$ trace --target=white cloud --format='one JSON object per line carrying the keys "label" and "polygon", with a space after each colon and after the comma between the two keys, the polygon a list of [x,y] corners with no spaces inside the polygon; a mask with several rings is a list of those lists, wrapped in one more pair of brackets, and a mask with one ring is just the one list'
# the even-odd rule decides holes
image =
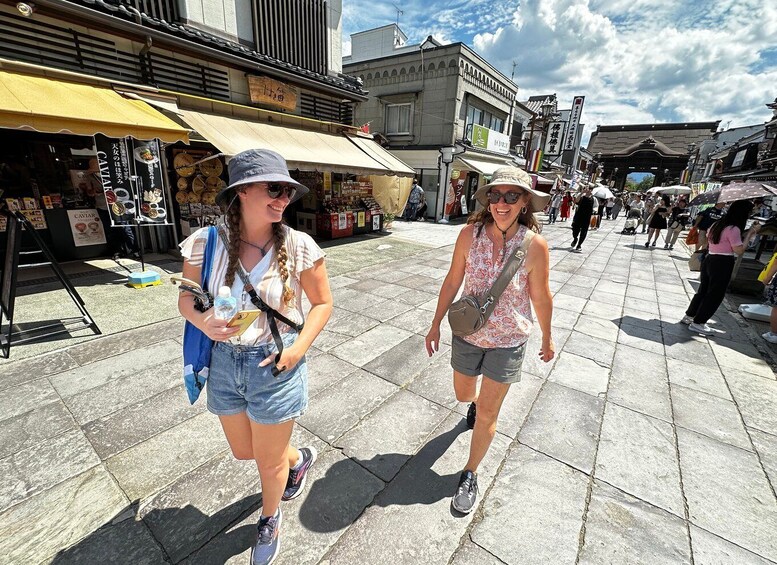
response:
{"label": "white cloud", "polygon": [[707,3],[670,0],[525,0],[516,8],[511,22],[493,31],[475,35],[473,45],[483,56],[503,72],[516,61],[516,82],[522,87],[521,96],[557,91],[562,107],[570,105],[573,95],[586,95],[583,121],[587,123],[586,136],[599,124],[724,120],[731,119],[734,126],[762,122],[771,115],[763,105],[777,96],[777,55],[771,35],[777,33],[777,4],[751,0],[719,0]]}
{"label": "white cloud", "polygon": [[[766,121],[772,113],[763,106],[777,96],[777,4],[774,0],[718,0],[703,2],[692,0],[405,0],[401,4],[400,26],[414,43],[421,41],[428,35],[470,44],[495,67],[509,76],[516,61],[515,76],[523,100],[534,94],[557,92],[562,108],[570,106],[574,95],[587,96],[582,121],[586,123],[586,137],[598,124],[731,120],[732,127]],[[349,33],[395,22],[396,12],[390,3],[376,3],[372,0],[344,0],[344,39]]]}
{"label": "white cloud", "polygon": [[351,39],[347,40],[344,39],[342,43],[342,55],[343,57],[350,56],[352,51],[352,42],[349,40]]}

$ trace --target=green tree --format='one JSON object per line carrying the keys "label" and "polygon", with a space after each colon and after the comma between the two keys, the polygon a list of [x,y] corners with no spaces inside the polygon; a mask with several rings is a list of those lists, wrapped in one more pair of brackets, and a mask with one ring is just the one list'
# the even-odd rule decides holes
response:
{"label": "green tree", "polygon": [[653,187],[653,185],[655,178],[653,175],[646,175],[636,186],[635,190],[640,191],[638,192],[643,192]]}

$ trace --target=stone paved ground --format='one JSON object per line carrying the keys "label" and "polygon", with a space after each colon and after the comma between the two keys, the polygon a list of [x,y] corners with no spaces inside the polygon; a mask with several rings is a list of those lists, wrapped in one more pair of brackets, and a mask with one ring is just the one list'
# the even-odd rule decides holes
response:
{"label": "stone paved ground", "polygon": [[[527,563],[777,563],[777,381],[751,328],[722,309],[714,322],[728,333],[714,341],[692,335],[678,323],[695,285],[682,250],[644,249],[641,239],[615,233],[621,222],[605,222],[601,230],[590,235],[582,254],[568,252],[569,226],[560,223],[545,230],[551,249],[556,359],[548,365],[536,361],[540,335],[531,338],[522,381],[508,394],[493,445],[480,471],[480,507],[469,517],[454,516],[448,502],[469,447],[462,406],[454,398],[447,358],[451,333],[444,333],[442,352],[428,360],[422,345],[459,226],[400,223],[382,245],[423,244],[415,256],[385,261],[333,277],[335,315],[309,355],[311,404],[295,433],[297,443],[315,445],[321,454],[304,495],[286,505],[280,563],[522,564]],[[180,321],[175,319],[89,341],[70,348],[0,365],[0,554],[6,563],[246,563],[257,517],[260,486],[251,463],[232,460],[216,419],[205,411],[203,400],[189,408],[180,383]]]}

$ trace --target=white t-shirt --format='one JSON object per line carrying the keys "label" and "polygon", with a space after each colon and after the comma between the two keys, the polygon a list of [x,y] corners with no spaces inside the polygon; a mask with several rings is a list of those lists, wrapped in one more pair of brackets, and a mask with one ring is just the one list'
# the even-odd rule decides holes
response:
{"label": "white t-shirt", "polygon": [[[302,307],[302,289],[300,281],[300,274],[313,266],[315,262],[326,255],[309,235],[284,225],[287,254],[288,282],[296,297],[289,308],[282,301],[283,286],[276,258],[275,246],[273,245],[255,267],[248,273],[250,281],[257,293],[267,305],[297,323],[302,323],[304,319]],[[181,253],[192,266],[201,267],[209,228],[200,228],[180,244]],[[262,315],[240,336],[229,339],[231,343],[243,345],[258,345],[272,342],[272,337],[266,315]],[[228,260],[228,253],[220,237],[217,238],[208,289],[215,297],[225,280]],[[232,287],[232,296],[236,298],[239,310],[252,310],[256,308],[251,301],[248,293],[244,291],[244,283],[237,272]],[[280,333],[289,332],[289,327],[278,321],[278,325]]]}

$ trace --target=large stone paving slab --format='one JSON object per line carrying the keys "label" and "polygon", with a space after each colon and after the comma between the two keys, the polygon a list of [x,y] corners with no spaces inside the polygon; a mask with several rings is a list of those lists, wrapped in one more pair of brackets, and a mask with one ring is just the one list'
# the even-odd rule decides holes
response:
{"label": "large stone paving slab", "polygon": [[201,465],[218,454],[227,450],[228,446],[217,417],[209,413],[203,413],[161,433],[108,459],[105,464],[122,489],[131,500],[143,499],[163,488],[184,474]]}
{"label": "large stone paving slab", "polygon": [[0,555],[10,563],[34,563],[43,561],[79,541],[110,521],[130,503],[107,472],[98,466],[58,484],[0,514]]}
{"label": "large stone paving slab", "polygon": [[0,461],[0,512],[29,497],[58,484],[71,477],[78,475],[99,464],[99,459],[81,430],[75,429],[45,440],[5,458]]}
{"label": "large stone paving slab", "polygon": [[[402,470],[395,480],[380,494],[359,520],[344,534],[327,558],[331,565],[361,563],[447,563],[455,552],[474,515],[461,516],[451,509],[450,500],[456,488],[461,470],[467,459],[471,434],[457,415],[453,414],[444,421],[435,434]],[[479,470],[478,478],[481,494],[486,491],[508,447],[508,440],[497,434]]]}
{"label": "large stone paving slab", "polygon": [[330,352],[334,355],[360,368],[412,335],[409,331],[387,325],[380,325],[344,343],[333,348]]}
{"label": "large stone paving slab", "polygon": [[23,384],[3,392],[0,396],[0,421],[11,419],[51,403],[57,402],[59,398],[56,391],[47,379],[39,379],[39,380]]}
{"label": "large stone paving slab", "polygon": [[718,368],[705,367],[703,371],[699,371],[698,367],[688,362],[667,358],[667,366],[670,383],[706,393],[727,400],[733,400],[722,374]]}
{"label": "large stone paving slab", "polygon": [[308,394],[312,398],[328,387],[340,381],[358,369],[358,368],[330,354],[324,353],[311,358],[306,355],[307,359],[308,377]]}
{"label": "large stone paving slab", "polygon": [[[600,337],[595,337],[579,331],[573,331],[564,346],[565,353],[569,353],[592,360],[602,367],[611,367],[612,362],[615,351],[615,345],[614,341],[617,336],[617,327],[613,326],[615,331],[612,342]],[[585,316],[581,316],[581,320],[585,318]]]}
{"label": "large stone paving slab", "polygon": [[[260,501],[259,475],[254,461],[238,461],[229,453],[225,453],[184,475],[155,495],[143,507],[140,516],[173,563],[177,563],[205,544],[248,510],[259,505]],[[217,489],[218,496],[214,496],[213,487]]]}
{"label": "large stone paving slab", "polygon": [[596,462],[596,477],[644,501],[684,518],[684,509],[674,435],[671,424],[608,402],[605,410]]}
{"label": "large stone paving slab", "polygon": [[175,359],[180,359],[182,354],[181,345],[173,340],[166,340],[144,348],[131,351],[92,363],[88,365],[61,373],[49,379],[59,394],[64,398],[70,397],[83,392],[118,380],[131,379],[139,372],[148,369],[152,369],[162,363]]}
{"label": "large stone paving slab", "polygon": [[617,563],[648,565],[661,564],[691,564],[691,553],[686,525],[682,519],[599,481],[595,480],[586,519],[585,539],[578,563],[607,565]]}
{"label": "large stone paving slab", "polygon": [[724,367],[728,367],[758,375],[771,379],[775,379],[775,375],[771,367],[765,362],[756,348],[749,343],[743,343],[727,340],[710,340],[711,347],[719,364]]}
{"label": "large stone paving slab", "polygon": [[474,542],[504,562],[511,565],[561,563],[575,563],[583,520],[589,477],[584,474],[564,464],[519,444],[511,450],[483,507],[483,520],[472,529],[471,537]]}
{"label": "large stone paving slab", "polygon": [[27,382],[58,373],[77,367],[79,363],[66,351],[59,351],[53,353],[0,365],[0,390],[7,390]]}
{"label": "large stone paving slab", "polygon": [[[429,357],[426,351],[424,338],[418,335],[412,335],[407,339],[382,354],[365,365],[365,370],[399,386],[403,386],[410,382],[433,362],[433,358]],[[450,349],[447,345],[441,344],[439,350],[435,355],[443,357],[450,357]]]}
{"label": "large stone paving slab", "polygon": [[479,546],[468,540],[466,540],[456,553],[451,565],[502,565],[503,562]]}
{"label": "large stone paving slab", "polygon": [[178,358],[156,366],[137,371],[132,377],[120,378],[96,387],[90,388],[74,395],[65,397],[64,401],[78,423],[83,424],[112,413],[135,403],[140,400],[147,399],[172,388],[181,383],[182,362]]}
{"label": "large stone paving slab", "polygon": [[593,468],[604,400],[548,381],[541,391],[518,437],[520,442],[534,449],[570,465],[586,473],[590,473]]}
{"label": "large stone paving slab", "polygon": [[[328,443],[334,442],[399,389],[397,386],[363,370],[357,370],[322,392],[311,401],[307,412],[297,420],[301,425]],[[347,402],[347,408],[343,405]]]}
{"label": "large stone paving slab", "polygon": [[603,396],[607,390],[609,374],[610,370],[594,361],[563,350],[548,377],[550,381],[581,391],[593,396]]}
{"label": "large stone paving slab", "polygon": [[741,412],[746,425],[777,436],[777,381],[767,379],[746,372],[724,369],[724,373],[738,407]]}
{"label": "large stone paving slab", "polygon": [[[338,441],[338,446],[343,447],[343,453],[355,460],[384,481],[390,481],[450,412],[446,409],[405,390],[400,390]],[[381,438],[378,443],[375,438]]]}
{"label": "large stone paving slab", "polygon": [[694,561],[695,565],[766,565],[774,563],[729,542],[694,525],[690,525],[690,529],[693,548]]}
{"label": "large stone paving slab", "polygon": [[615,403],[671,423],[671,409],[665,361],[663,356],[627,346],[618,345],[616,350],[608,394],[608,400]]}
{"label": "large stone paving slab", "polygon": [[705,393],[696,391],[680,386],[672,386],[671,391],[675,423],[686,428],[726,443],[748,450],[752,450],[752,446],[743,424],[739,413],[734,403]]}
{"label": "large stone paving slab", "polygon": [[744,548],[772,560],[777,560],[777,538],[774,534],[777,529],[777,502],[755,454],[705,437],[694,432],[678,428],[677,432],[683,483],[691,522]]}
{"label": "large stone paving slab", "polygon": [[777,436],[765,433],[754,429],[750,429],[749,433],[761,461],[774,490],[777,491]]}
{"label": "large stone paving slab", "polygon": [[49,439],[75,427],[75,422],[65,406],[61,401],[56,401],[12,418],[0,420],[0,459]]}

